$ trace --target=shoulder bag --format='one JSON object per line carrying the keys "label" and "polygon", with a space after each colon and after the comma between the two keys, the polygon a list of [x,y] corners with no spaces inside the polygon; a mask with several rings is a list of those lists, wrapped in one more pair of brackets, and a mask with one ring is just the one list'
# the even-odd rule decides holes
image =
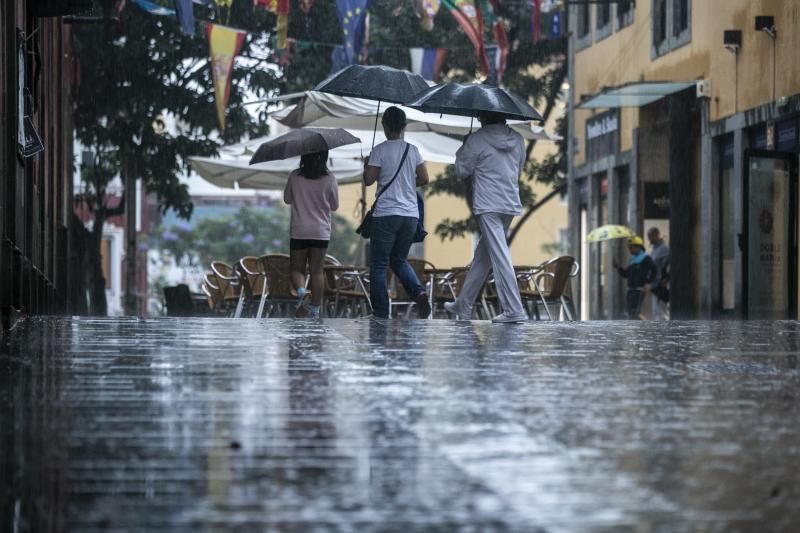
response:
{"label": "shoulder bag", "polygon": [[383,188],[379,190],[372,206],[365,216],[358,228],[355,230],[357,234],[360,234],[363,238],[368,239],[370,238],[373,224],[373,214],[379,198],[394,182],[398,176],[409,150],[410,146],[407,142],[406,144],[405,150],[398,166],[397,170],[392,178]]}

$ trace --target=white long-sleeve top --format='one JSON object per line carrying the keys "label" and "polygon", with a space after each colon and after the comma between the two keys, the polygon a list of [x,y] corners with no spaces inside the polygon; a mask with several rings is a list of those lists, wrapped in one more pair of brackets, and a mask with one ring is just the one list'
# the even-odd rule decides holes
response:
{"label": "white long-sleeve top", "polygon": [[490,212],[515,215],[521,215],[522,209],[519,193],[519,176],[525,161],[524,141],[521,135],[504,124],[493,124],[483,127],[469,136],[466,141],[456,153],[455,172],[458,177],[466,178],[471,176],[473,180],[473,213],[477,215]]}

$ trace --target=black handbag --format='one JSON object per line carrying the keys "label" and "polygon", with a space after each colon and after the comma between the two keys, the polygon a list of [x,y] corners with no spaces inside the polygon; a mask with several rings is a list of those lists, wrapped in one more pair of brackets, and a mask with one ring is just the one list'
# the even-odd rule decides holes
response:
{"label": "black handbag", "polygon": [[383,188],[379,190],[372,206],[366,214],[361,223],[355,231],[366,239],[370,238],[374,221],[373,213],[378,201],[379,197],[391,186],[398,176],[410,148],[410,144],[406,143],[406,147],[397,169],[393,177]]}

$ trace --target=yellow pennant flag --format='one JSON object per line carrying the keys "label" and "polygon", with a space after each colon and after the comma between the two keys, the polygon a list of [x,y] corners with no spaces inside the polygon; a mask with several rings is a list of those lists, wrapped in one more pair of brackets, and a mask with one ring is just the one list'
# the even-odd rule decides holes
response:
{"label": "yellow pennant flag", "polygon": [[231,79],[231,72],[233,67],[234,59],[239,52],[244,40],[245,32],[219,25],[208,23],[205,28],[209,42],[211,59],[211,64],[218,118],[222,132],[225,128],[225,113],[230,93]]}

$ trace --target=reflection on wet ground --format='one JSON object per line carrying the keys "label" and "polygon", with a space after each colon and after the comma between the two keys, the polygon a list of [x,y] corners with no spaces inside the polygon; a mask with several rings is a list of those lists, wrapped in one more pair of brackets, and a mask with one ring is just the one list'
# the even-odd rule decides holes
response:
{"label": "reflection on wet ground", "polygon": [[798,531],[800,480],[800,323],[612,323],[497,325],[482,322],[333,320],[327,321],[188,319],[60,319],[31,320],[3,341],[0,361],[0,530],[25,531],[456,531]]}

